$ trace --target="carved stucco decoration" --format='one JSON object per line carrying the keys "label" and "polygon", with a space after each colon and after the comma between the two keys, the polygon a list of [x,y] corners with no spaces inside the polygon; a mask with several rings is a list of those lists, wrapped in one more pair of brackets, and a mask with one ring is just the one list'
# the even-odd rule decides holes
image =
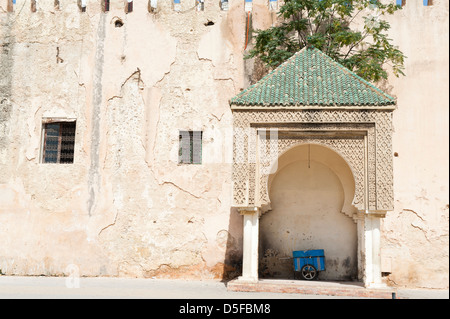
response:
{"label": "carved stucco decoration", "polygon": [[[270,168],[280,155],[296,145],[307,144],[317,144],[325,146],[335,151],[347,162],[353,174],[355,185],[355,191],[352,203],[359,211],[388,211],[393,209],[393,170],[392,147],[392,110],[342,109],[315,109],[297,110],[233,110],[234,128],[233,173],[233,207],[258,207],[264,210],[270,209],[270,199],[267,187]],[[269,139],[271,129],[276,129],[278,135],[276,139]]]}

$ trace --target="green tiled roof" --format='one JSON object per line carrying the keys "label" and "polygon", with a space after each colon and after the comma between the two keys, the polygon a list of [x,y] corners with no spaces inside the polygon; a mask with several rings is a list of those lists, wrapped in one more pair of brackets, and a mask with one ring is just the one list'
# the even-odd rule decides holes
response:
{"label": "green tiled roof", "polygon": [[231,99],[230,103],[233,109],[260,107],[268,108],[275,107],[366,107],[382,106],[391,108],[396,103],[394,98],[388,95],[370,83],[336,62],[316,48],[308,47],[298,52],[266,76]]}

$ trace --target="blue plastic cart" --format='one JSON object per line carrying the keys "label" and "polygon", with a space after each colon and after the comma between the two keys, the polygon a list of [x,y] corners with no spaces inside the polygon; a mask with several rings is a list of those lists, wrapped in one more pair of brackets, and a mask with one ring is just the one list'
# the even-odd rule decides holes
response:
{"label": "blue plastic cart", "polygon": [[[325,255],[323,249],[319,249],[315,250],[311,250],[293,251],[293,257],[294,269],[296,273],[299,272],[301,277],[306,280],[313,280],[317,278],[319,272],[325,270]],[[295,273],[294,274],[295,279]]]}

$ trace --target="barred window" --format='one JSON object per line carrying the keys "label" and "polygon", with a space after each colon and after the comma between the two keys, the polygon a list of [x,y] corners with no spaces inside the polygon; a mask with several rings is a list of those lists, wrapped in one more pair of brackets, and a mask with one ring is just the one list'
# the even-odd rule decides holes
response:
{"label": "barred window", "polygon": [[179,131],[179,150],[178,163],[187,164],[202,164],[202,131]]}
{"label": "barred window", "polygon": [[70,122],[53,122],[44,124],[43,131],[43,140],[42,163],[59,163],[64,164],[73,163],[74,157],[75,136],[76,126],[76,121]]}

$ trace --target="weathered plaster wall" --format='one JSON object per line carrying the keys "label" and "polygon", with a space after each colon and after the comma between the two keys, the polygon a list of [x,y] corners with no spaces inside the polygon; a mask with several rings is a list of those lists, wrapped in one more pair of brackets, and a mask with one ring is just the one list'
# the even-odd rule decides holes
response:
{"label": "weathered plaster wall", "polygon": [[389,212],[382,225],[382,241],[383,271],[392,273],[387,277],[387,282],[392,285],[434,288],[448,288],[449,276],[449,108],[449,1],[434,1],[432,6],[424,7],[421,1],[407,1],[407,5],[391,19],[391,37],[407,57],[405,65],[405,77],[390,77],[386,88],[397,98],[398,104],[393,119],[394,180],[395,208],[393,212]]}
{"label": "weathered plaster wall", "polygon": [[[0,19],[0,39],[1,43],[0,60],[0,72],[1,76],[0,83],[0,158],[1,162],[5,162],[8,155],[6,152],[6,146],[8,143],[9,126],[11,118],[12,107],[11,94],[11,89],[13,73],[13,67],[14,63],[13,54],[15,40],[11,33],[12,24],[11,19],[9,16],[2,15]],[[0,173],[0,181],[6,179],[6,173],[2,170]]]}
{"label": "weathered plaster wall", "polygon": [[[227,100],[245,86],[243,54],[244,21],[243,4],[233,4],[229,12],[222,12],[215,3],[207,3],[204,13],[191,10],[195,2],[183,1],[183,12],[174,12],[169,1],[161,1],[157,13],[149,13],[145,1],[135,1],[133,13],[125,14],[122,1],[112,1],[110,13],[102,13],[97,1],[88,1],[87,12],[81,14],[75,1],[61,1],[60,10],[54,10],[52,1],[40,1],[40,9],[34,14],[19,1],[13,13],[6,13],[6,1],[0,3],[1,26],[1,124],[0,235],[0,267],[2,274],[59,275],[67,273],[69,265],[77,266],[81,275],[90,276],[100,275],[217,278],[238,275],[240,266],[242,222],[237,213],[231,210],[231,114]],[[76,119],[77,126],[74,165],[40,164],[42,120],[58,117]],[[203,165],[177,165],[179,129],[204,130]],[[120,19],[123,25],[118,27],[115,22]]]}

